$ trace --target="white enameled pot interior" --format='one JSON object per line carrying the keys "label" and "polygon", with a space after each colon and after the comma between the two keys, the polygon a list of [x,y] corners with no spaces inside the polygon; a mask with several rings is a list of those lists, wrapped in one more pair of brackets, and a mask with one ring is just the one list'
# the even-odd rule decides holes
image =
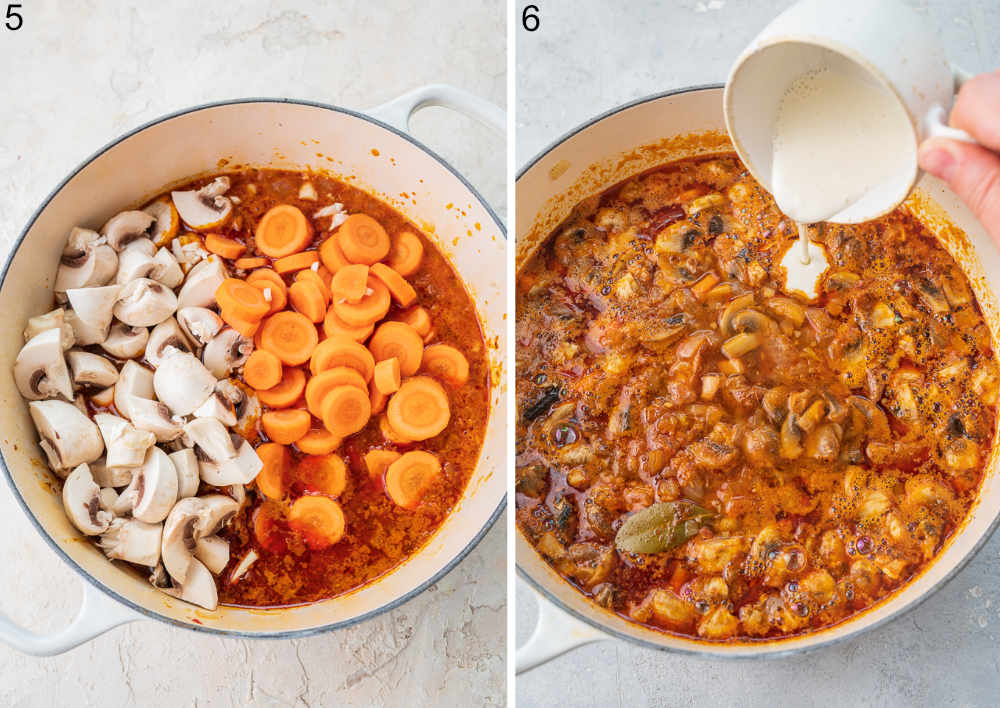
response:
{"label": "white enameled pot interior", "polygon": [[[579,200],[607,188],[632,175],[678,158],[733,149],[725,134],[721,86],[691,89],[644,100],[608,113],[556,143],[525,170],[517,182],[517,261],[518,267]],[[521,534],[517,532],[516,555],[519,568],[529,580],[550,599],[583,620],[617,636],[672,650],[721,656],[758,656],[803,650],[845,638],[883,622],[918,603],[957,571],[990,536],[1000,511],[1000,477],[997,473],[997,456],[995,451],[978,500],[968,519],[928,569],[895,594],[865,613],[826,630],[782,640],[748,644],[709,643],[658,632],[624,620],[592,603],[551,569]],[[998,313],[996,293],[1000,292],[1000,254],[974,216],[940,181],[924,175],[905,206],[917,215],[953,254],[969,276],[996,342]]]}
{"label": "white enameled pot interior", "polygon": [[[5,410],[0,448],[6,468],[34,521],[69,561],[118,598],[162,619],[195,628],[260,635],[286,634],[348,624],[404,600],[444,572],[470,548],[495,518],[505,496],[505,377],[502,373],[505,311],[504,236],[501,225],[468,185],[437,158],[411,140],[362,116],[318,105],[261,99],[202,107],[154,123],[135,132],[95,156],[53,194],[15,249],[0,290],[7,326],[0,342],[0,405]],[[493,386],[485,446],[475,472],[455,510],[420,552],[370,585],[346,595],[310,605],[268,610],[252,610],[224,607],[210,613],[153,590],[145,578],[110,562],[69,524],[37,443],[34,429],[10,372],[22,342],[20,334],[28,317],[47,311],[52,305],[52,283],[67,234],[74,224],[98,229],[111,215],[191,176],[241,166],[324,170],[385,200],[419,225],[450,259],[475,300],[487,342]]]}

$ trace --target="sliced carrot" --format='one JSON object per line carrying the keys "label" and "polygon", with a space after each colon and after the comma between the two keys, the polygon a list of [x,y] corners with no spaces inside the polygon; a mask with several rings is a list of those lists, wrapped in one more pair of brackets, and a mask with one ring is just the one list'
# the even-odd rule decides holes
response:
{"label": "sliced carrot", "polygon": [[398,391],[391,396],[386,407],[386,417],[392,428],[411,440],[419,441],[431,438],[442,432],[450,420],[450,409],[447,395],[440,383],[427,376],[415,376],[404,381]]}
{"label": "sliced carrot", "polygon": [[391,303],[390,293],[383,283],[376,278],[368,276],[366,293],[358,303],[349,303],[334,299],[333,307],[339,318],[347,324],[353,326],[361,326],[373,323],[385,317],[389,310]]}
{"label": "sliced carrot", "polygon": [[395,300],[403,307],[408,307],[414,303],[417,298],[417,294],[413,287],[401,275],[391,268],[382,263],[377,263],[371,266],[372,273],[383,282]]}
{"label": "sliced carrot", "polygon": [[469,365],[467,359],[457,348],[444,344],[437,344],[424,348],[420,370],[453,387],[460,387],[466,383],[469,377]]}
{"label": "sliced carrot", "polygon": [[234,266],[236,269],[248,271],[258,268],[265,267],[268,263],[267,259],[259,257],[244,257],[236,259]]}
{"label": "sliced carrot", "polygon": [[253,271],[247,276],[246,281],[261,290],[270,306],[269,315],[286,308],[287,300],[287,287],[282,277],[272,270],[267,268],[260,268]]}
{"label": "sliced carrot", "polygon": [[399,360],[395,357],[376,362],[373,375],[373,385],[382,395],[388,395],[393,393],[398,390],[401,382],[401,376]]}
{"label": "sliced carrot", "polygon": [[401,454],[395,451],[389,450],[373,449],[364,455],[364,461],[369,475],[373,480],[382,481],[384,473],[390,464],[400,458]]}
{"label": "sliced carrot", "polygon": [[276,272],[280,274],[288,273],[311,268],[312,265],[319,262],[318,251],[303,251],[275,260],[273,265]]}
{"label": "sliced carrot", "polygon": [[281,381],[283,372],[281,361],[273,353],[263,349],[255,349],[250,355],[244,364],[243,379],[248,385],[255,389],[269,389],[277,385]]}
{"label": "sliced carrot", "polygon": [[334,435],[341,437],[346,437],[360,431],[366,426],[371,415],[371,407],[368,392],[355,386],[346,385],[333,388],[328,392],[322,403],[322,419],[327,430]]}
{"label": "sliced carrot", "polygon": [[285,288],[285,283],[281,276],[275,270],[268,268],[258,268],[249,273],[246,278],[247,282],[253,282],[260,279],[267,281],[278,287]]}
{"label": "sliced carrot", "polygon": [[291,457],[287,448],[283,445],[271,442],[262,444],[255,449],[262,462],[263,466],[254,480],[257,488],[266,498],[277,500],[284,498],[287,471],[291,463]]}
{"label": "sliced carrot", "polygon": [[416,306],[401,313],[396,319],[409,325],[414,328],[421,337],[425,337],[431,332],[431,321],[428,313],[423,307]]}
{"label": "sliced carrot", "polygon": [[367,382],[371,380],[375,364],[375,360],[368,349],[354,340],[344,336],[333,336],[324,340],[316,347],[310,362],[310,370],[313,375],[335,367],[346,366],[357,370]]}
{"label": "sliced carrot", "polygon": [[331,497],[339,497],[346,487],[347,477],[347,468],[344,462],[339,456],[331,454],[317,456],[311,455],[302,458],[296,466],[295,473],[298,479],[308,491],[316,492]]}
{"label": "sliced carrot", "polygon": [[210,233],[205,235],[205,247],[208,251],[219,255],[230,260],[239,258],[246,251],[246,245],[234,239],[228,238],[215,233]]}
{"label": "sliced carrot", "polygon": [[369,267],[364,264],[354,264],[340,268],[331,280],[331,293],[333,298],[340,299],[352,304],[358,303],[365,295],[367,288],[367,281],[369,273]]}
{"label": "sliced carrot", "polygon": [[417,506],[424,495],[440,477],[441,466],[437,457],[425,451],[411,451],[405,453],[389,465],[385,473],[385,486],[387,494],[398,505],[404,508],[411,509]]}
{"label": "sliced carrot", "polygon": [[255,234],[255,242],[258,250],[271,258],[282,258],[304,250],[312,239],[313,232],[310,224],[303,213],[296,206],[284,204],[271,208],[258,223]]}
{"label": "sliced carrot", "polygon": [[326,314],[326,300],[320,288],[316,283],[305,280],[297,280],[288,288],[288,298],[293,308],[314,323],[322,322]]}
{"label": "sliced carrot", "polygon": [[332,434],[325,429],[312,429],[303,437],[296,441],[295,445],[302,453],[312,455],[325,455],[333,452],[341,445],[342,439]]}
{"label": "sliced carrot", "polygon": [[316,269],[309,268],[297,272],[295,276],[295,282],[301,281],[314,283],[320,290],[323,295],[325,304],[329,304],[332,298],[329,284],[321,276]]}
{"label": "sliced carrot", "polygon": [[260,320],[247,320],[237,315],[225,308],[222,308],[220,315],[223,320],[243,336],[248,339],[253,338],[260,326]]}
{"label": "sliced carrot", "polygon": [[409,231],[402,231],[394,238],[387,260],[389,266],[403,277],[407,277],[418,271],[423,255],[423,245],[420,237]]}
{"label": "sliced carrot", "polygon": [[408,444],[414,442],[412,439],[405,436],[396,431],[389,422],[386,414],[382,413],[379,417],[379,429],[384,439],[389,442],[396,444]]}
{"label": "sliced carrot", "polygon": [[388,400],[388,395],[382,393],[373,385],[369,387],[369,396],[373,415],[381,414],[384,410]]}
{"label": "sliced carrot", "polygon": [[350,326],[343,322],[336,313],[334,309],[330,307],[325,317],[323,327],[324,332],[327,337],[341,336],[345,336],[358,342],[363,342],[371,335],[374,330],[374,323],[369,323],[358,327]]}
{"label": "sliced carrot", "polygon": [[335,274],[341,268],[350,264],[343,252],[339,244],[338,234],[335,233],[324,241],[319,248],[319,253],[321,261],[331,274]]}
{"label": "sliced carrot", "polygon": [[266,411],[261,417],[261,425],[264,431],[273,442],[285,445],[290,445],[305,436],[309,431],[311,424],[311,416],[307,410],[287,408],[289,409]]}
{"label": "sliced carrot", "polygon": [[373,218],[365,214],[357,213],[349,216],[338,229],[338,243],[347,260],[354,263],[372,264],[381,260],[388,255],[390,248],[390,240],[384,228]]}
{"label": "sliced carrot", "polygon": [[281,506],[275,501],[266,501],[259,505],[253,516],[254,535],[262,548],[273,553],[284,553],[287,549],[283,524],[283,516]]}
{"label": "sliced carrot", "polygon": [[318,334],[312,322],[301,313],[282,311],[269,316],[263,321],[260,338],[261,346],[276,355],[285,365],[296,366],[309,360],[317,346]]}
{"label": "sliced carrot", "polygon": [[282,378],[278,385],[269,389],[256,391],[257,398],[263,404],[271,408],[286,408],[293,405],[302,396],[306,383],[305,373],[301,369],[294,367],[285,367]]}
{"label": "sliced carrot", "polygon": [[402,377],[410,377],[419,370],[424,349],[422,338],[414,329],[405,323],[393,321],[387,321],[379,325],[368,344],[368,348],[372,353],[376,362],[394,358],[399,360],[400,373]]}
{"label": "sliced carrot", "polygon": [[306,385],[305,396],[309,411],[318,418],[322,418],[322,404],[325,397],[334,387],[345,385],[352,385],[367,392],[367,385],[363,377],[356,369],[344,366],[338,366],[321,372],[309,379]]}
{"label": "sliced carrot", "polygon": [[321,259],[321,264],[313,271],[320,277],[322,281],[327,287],[329,289],[332,279],[332,275],[331,271],[326,268],[322,263],[322,256]]}
{"label": "sliced carrot", "polygon": [[322,550],[335,544],[343,538],[346,521],[339,503],[328,497],[307,495],[299,498],[293,503],[288,515],[289,526],[301,535],[307,546],[314,550]]}
{"label": "sliced carrot", "polygon": [[264,317],[269,311],[270,305],[266,300],[261,290],[246,281],[236,278],[226,278],[216,290],[215,297],[221,309],[227,310],[241,319],[249,321],[257,321]]}

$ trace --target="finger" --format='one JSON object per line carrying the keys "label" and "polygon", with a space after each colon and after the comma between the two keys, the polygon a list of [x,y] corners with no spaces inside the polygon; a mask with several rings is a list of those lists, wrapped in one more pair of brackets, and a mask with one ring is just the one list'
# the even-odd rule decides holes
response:
{"label": "finger", "polygon": [[1000,71],[977,75],[964,84],[957,97],[949,119],[951,125],[968,133],[979,143],[993,150],[1000,151]]}
{"label": "finger", "polygon": [[1000,247],[1000,157],[981,146],[943,138],[932,138],[921,144],[919,151],[919,163],[922,168],[947,182],[954,192],[969,206]]}

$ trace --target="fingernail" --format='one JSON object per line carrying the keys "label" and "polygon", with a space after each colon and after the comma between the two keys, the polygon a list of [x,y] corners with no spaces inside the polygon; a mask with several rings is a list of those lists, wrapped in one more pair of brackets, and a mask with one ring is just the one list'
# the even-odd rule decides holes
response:
{"label": "fingernail", "polygon": [[925,170],[945,181],[949,181],[956,167],[956,161],[953,155],[947,150],[941,147],[933,146],[919,151],[919,164]]}

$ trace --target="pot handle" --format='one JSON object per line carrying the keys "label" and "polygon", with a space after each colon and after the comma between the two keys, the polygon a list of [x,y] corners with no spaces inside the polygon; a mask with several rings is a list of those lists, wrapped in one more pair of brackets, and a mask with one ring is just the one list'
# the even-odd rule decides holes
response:
{"label": "pot handle", "polygon": [[369,114],[403,132],[409,132],[409,122],[413,114],[425,107],[432,106],[445,107],[478,120],[501,134],[506,133],[506,114],[501,108],[490,102],[454,86],[443,84],[430,84],[413,90],[368,111]]}
{"label": "pot handle", "polygon": [[142,615],[114,600],[86,581],[83,585],[83,598],[78,613],[68,626],[63,629],[47,635],[33,633],[14,623],[4,614],[0,612],[0,641],[24,653],[36,656],[51,656],[63,653],[122,624],[141,619]]}
{"label": "pot handle", "polygon": [[[611,639],[612,637],[575,618],[535,591],[538,608],[538,619],[532,635],[524,645],[516,650],[515,671],[519,674],[530,670],[578,647],[597,641]],[[518,582],[527,584],[522,578],[518,577]]]}

